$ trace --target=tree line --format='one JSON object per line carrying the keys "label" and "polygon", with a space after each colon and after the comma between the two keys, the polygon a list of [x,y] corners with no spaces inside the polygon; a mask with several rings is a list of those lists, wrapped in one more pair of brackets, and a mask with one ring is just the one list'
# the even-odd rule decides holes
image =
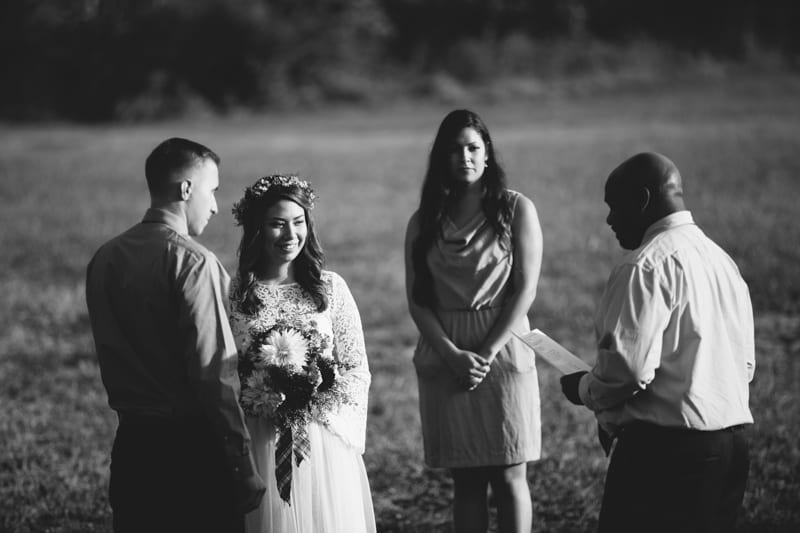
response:
{"label": "tree line", "polygon": [[284,106],[308,102],[357,101],[395,81],[442,71],[466,83],[507,70],[535,73],[543,60],[533,52],[544,42],[602,42],[620,45],[647,41],[692,54],[704,54],[736,61],[755,43],[795,59],[800,49],[800,10],[792,0],[438,0],[72,0],[5,0],[0,6],[0,117],[11,119],[62,119],[98,121],[136,115],[151,116],[179,113],[196,104],[219,110]]}

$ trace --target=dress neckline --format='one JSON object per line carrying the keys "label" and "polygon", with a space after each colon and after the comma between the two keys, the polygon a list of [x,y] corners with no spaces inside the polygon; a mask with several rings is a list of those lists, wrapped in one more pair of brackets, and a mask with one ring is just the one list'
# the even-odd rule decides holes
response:
{"label": "dress neckline", "polygon": [[274,289],[294,287],[300,284],[296,281],[294,281],[287,283],[272,284],[264,282],[260,280],[256,280],[256,283],[260,286],[269,289]]}
{"label": "dress neckline", "polygon": [[445,218],[446,222],[450,225],[452,229],[458,232],[470,227],[477,221],[485,216],[482,210],[480,210],[477,212],[460,226],[455,223],[449,215],[446,215]]}

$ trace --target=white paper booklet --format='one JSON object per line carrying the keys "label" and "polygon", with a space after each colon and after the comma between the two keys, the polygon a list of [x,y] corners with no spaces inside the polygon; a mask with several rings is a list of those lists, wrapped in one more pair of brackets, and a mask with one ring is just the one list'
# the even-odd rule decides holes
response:
{"label": "white paper booklet", "polygon": [[591,367],[585,362],[572,353],[538,329],[535,329],[523,335],[517,335],[522,341],[533,349],[535,353],[564,374],[568,374],[581,371],[590,371]]}

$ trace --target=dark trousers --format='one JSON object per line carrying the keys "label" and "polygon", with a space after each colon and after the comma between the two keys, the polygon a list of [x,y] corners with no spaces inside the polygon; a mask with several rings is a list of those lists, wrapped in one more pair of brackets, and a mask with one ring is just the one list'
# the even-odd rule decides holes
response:
{"label": "dark trousers", "polygon": [[111,473],[109,497],[113,513],[114,533],[174,533],[185,532],[232,533],[243,530],[243,517],[234,514],[233,483],[222,448],[206,422],[200,419],[162,419],[121,416],[111,456]]}
{"label": "dark trousers", "polygon": [[648,424],[635,424],[624,429],[613,452],[606,479],[599,523],[599,533],[615,533],[632,531],[698,533],[714,532],[727,533],[734,531],[737,515],[741,508],[749,467],[749,452],[747,442],[741,426],[717,431],[700,431],[664,428]]}

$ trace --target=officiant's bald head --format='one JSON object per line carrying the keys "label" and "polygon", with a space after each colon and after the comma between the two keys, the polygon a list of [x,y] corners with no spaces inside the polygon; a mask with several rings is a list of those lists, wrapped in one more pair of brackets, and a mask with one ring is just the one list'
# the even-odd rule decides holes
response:
{"label": "officiant's bald head", "polygon": [[648,227],[658,220],[672,213],[685,209],[681,176],[676,165],[664,155],[653,152],[644,152],[633,156],[623,162],[610,173],[605,186],[605,200],[610,210],[606,221],[615,233],[622,247],[628,249],[638,248]]}

